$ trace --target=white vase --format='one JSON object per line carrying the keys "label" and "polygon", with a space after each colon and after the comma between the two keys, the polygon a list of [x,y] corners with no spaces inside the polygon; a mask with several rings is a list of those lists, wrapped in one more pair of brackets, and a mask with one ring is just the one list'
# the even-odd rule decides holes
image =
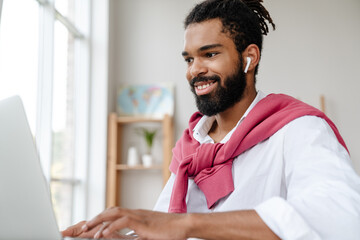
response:
{"label": "white vase", "polygon": [[142,155],[142,162],[145,167],[150,167],[152,166],[153,158],[152,160],[152,155],[150,154],[146,154]]}
{"label": "white vase", "polygon": [[131,147],[128,149],[128,153],[127,164],[130,166],[134,166],[139,164],[138,154],[137,151],[136,147]]}

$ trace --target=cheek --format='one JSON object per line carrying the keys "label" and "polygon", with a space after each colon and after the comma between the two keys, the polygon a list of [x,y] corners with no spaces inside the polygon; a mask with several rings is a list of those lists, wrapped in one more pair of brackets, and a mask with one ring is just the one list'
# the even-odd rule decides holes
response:
{"label": "cheek", "polygon": [[222,60],[224,59],[219,59],[219,60],[211,62],[208,64],[209,74],[212,75],[217,75],[222,78],[226,75],[227,75],[229,66],[229,62]]}
{"label": "cheek", "polygon": [[188,67],[186,73],[186,78],[188,81],[189,83],[192,79],[192,77],[190,73],[190,69]]}
{"label": "cheek", "polygon": [[218,66],[218,73],[221,77],[223,79],[233,75],[238,71],[238,67],[237,63],[231,62],[227,63],[229,64],[223,64],[220,66]]}

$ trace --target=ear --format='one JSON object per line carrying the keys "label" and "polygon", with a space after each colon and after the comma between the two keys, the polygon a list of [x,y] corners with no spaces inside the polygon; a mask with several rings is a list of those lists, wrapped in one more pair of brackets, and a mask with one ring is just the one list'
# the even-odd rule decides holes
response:
{"label": "ear", "polygon": [[[260,51],[257,45],[253,44],[251,44],[243,51],[242,55],[243,61],[244,64],[243,69],[247,68],[247,73],[251,73],[254,74],[255,69],[258,64],[260,60]],[[248,60],[246,59],[249,58],[251,59],[250,65],[249,63],[247,67]]]}

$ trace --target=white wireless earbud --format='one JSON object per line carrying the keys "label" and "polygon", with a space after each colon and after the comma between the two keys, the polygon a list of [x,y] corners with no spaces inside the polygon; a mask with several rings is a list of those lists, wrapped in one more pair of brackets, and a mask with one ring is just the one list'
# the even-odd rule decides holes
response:
{"label": "white wireless earbud", "polygon": [[251,62],[251,58],[249,57],[245,58],[247,59],[247,63],[245,68],[244,73],[247,73],[249,67]]}

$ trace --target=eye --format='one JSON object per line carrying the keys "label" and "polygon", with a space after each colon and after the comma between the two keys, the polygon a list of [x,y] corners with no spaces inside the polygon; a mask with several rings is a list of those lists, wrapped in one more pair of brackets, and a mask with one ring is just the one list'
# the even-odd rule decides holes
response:
{"label": "eye", "polygon": [[193,62],[193,58],[189,57],[188,57],[184,59],[186,63],[189,63]]}
{"label": "eye", "polygon": [[217,55],[219,53],[215,52],[208,52],[210,53],[206,53],[205,55],[207,58],[211,58]]}

